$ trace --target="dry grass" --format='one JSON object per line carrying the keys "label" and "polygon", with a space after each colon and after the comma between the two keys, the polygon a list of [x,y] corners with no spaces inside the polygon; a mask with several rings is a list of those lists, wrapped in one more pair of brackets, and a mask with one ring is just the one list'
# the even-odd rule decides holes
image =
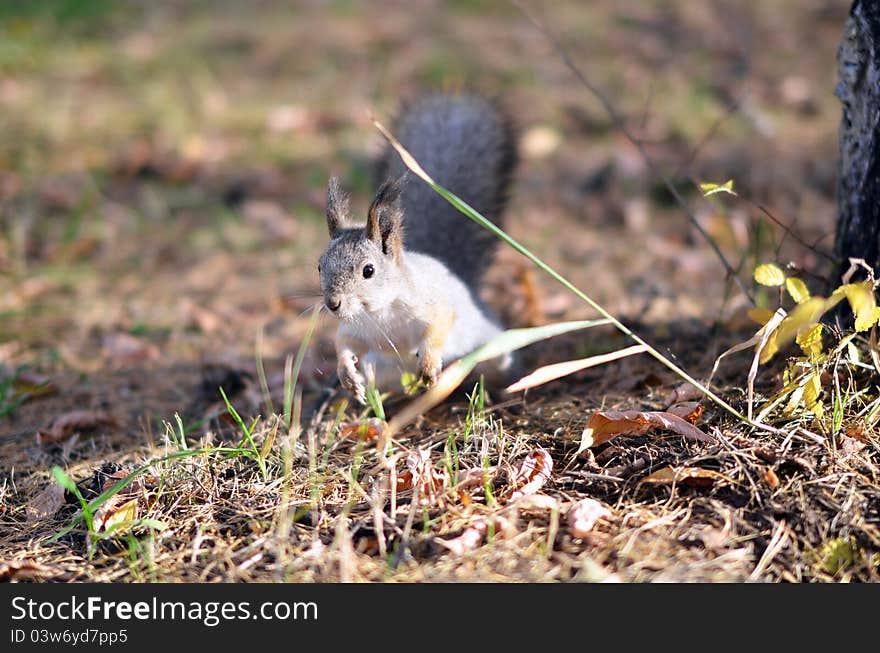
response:
{"label": "dry grass", "polygon": [[[699,425],[715,434],[717,444],[695,443],[660,433],[619,439],[577,455],[580,432],[596,404],[588,396],[604,395],[604,407],[663,409],[672,384],[659,383],[646,364],[630,365],[628,369],[609,369],[558,388],[475,410],[464,397],[433,410],[386,450],[339,425],[355,415],[338,402],[314,431],[289,435],[277,416],[261,419],[254,431],[257,450],[271,434],[276,438],[265,459],[266,479],[254,459],[239,454],[205,453],[155,465],[120,495],[119,504],[135,498],[143,516],[163,522],[164,530],[139,528],[120,536],[101,535],[90,557],[90,537],[82,525],[56,542],[49,541],[80,512],[72,496],[49,518],[30,519],[27,508],[49,479],[47,472],[11,475],[4,488],[4,534],[0,547],[8,559],[40,562],[43,577],[58,580],[127,581],[599,581],[876,581],[878,556],[878,445],[873,434],[840,435],[817,442],[797,431],[800,421],[788,423],[783,434],[768,438],[709,410]],[[107,487],[107,474],[128,470],[181,449],[173,425],[150,446],[130,447],[113,454],[108,439],[94,438],[90,444],[101,452],[77,461],[65,459],[67,444],[42,449],[41,467],[63,462],[88,500]],[[389,474],[404,475],[407,455],[427,449],[435,469],[462,479],[466,470],[497,469],[488,486],[478,483],[421,498],[411,489],[390,493]],[[537,446],[549,451],[555,466],[540,494],[552,497],[550,504],[532,505],[528,499],[512,497],[517,469]],[[221,414],[187,436],[188,449],[240,446],[241,431]],[[609,506],[612,513],[583,538],[574,537],[566,519],[567,508],[588,496]],[[712,470],[719,475],[711,479],[657,485],[644,482],[651,473],[667,467]],[[440,545],[484,520],[496,528],[473,549],[457,554]],[[244,387],[234,400],[242,414],[255,414],[260,408],[247,400],[260,395]],[[625,392],[611,388],[624,377],[634,385]]]}

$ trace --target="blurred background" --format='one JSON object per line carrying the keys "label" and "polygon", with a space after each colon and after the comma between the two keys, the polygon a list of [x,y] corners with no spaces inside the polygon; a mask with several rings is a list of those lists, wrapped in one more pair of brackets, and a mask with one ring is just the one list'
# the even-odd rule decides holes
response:
{"label": "blurred background", "polygon": [[[253,362],[257,340],[270,364],[295,350],[306,328],[305,311],[318,300],[316,261],[326,241],[323,211],[325,182],[331,173],[342,176],[361,215],[374,189],[370,163],[383,144],[368,119],[371,112],[388,125],[401,102],[427,90],[477,89],[502,101],[520,128],[522,156],[507,221],[511,232],[608,308],[628,320],[658,325],[686,321],[734,323],[746,303],[725,279],[725,270],[643,158],[515,4],[503,1],[178,1],[44,0],[0,5],[0,363],[89,372],[129,367],[169,370],[174,365],[208,361]],[[844,0],[717,0],[704,2],[628,0],[522,2],[558,38],[587,78],[609,98],[656,165],[681,191],[698,219],[747,282],[756,260],[778,260],[820,275],[827,271],[823,257],[797,241],[830,251],[834,230],[839,105],[834,95],[837,46],[850,3]],[[489,300],[504,292],[506,320],[519,325],[589,314],[549,281],[533,273],[512,253],[504,252],[490,279]],[[306,369],[333,368],[326,318]],[[740,197],[701,198],[696,182],[733,180]],[[765,217],[758,204],[797,232],[794,239]]]}

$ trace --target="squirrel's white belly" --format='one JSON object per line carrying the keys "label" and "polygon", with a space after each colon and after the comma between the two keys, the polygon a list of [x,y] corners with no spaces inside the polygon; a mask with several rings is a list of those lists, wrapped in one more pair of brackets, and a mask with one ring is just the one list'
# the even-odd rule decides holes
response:
{"label": "squirrel's white belly", "polygon": [[366,375],[373,378],[376,385],[384,389],[400,386],[401,375],[405,372],[416,373],[418,366],[417,352],[425,324],[419,320],[403,318],[409,314],[398,306],[393,305],[382,311],[366,313],[359,326],[358,337],[368,344],[369,352],[362,358],[361,367]]}
{"label": "squirrel's white belly", "polygon": [[365,317],[360,323],[359,335],[369,346],[371,350],[377,350],[389,355],[414,356],[419,345],[425,326],[424,322],[409,317],[409,312],[397,302],[393,302],[390,306],[378,312],[365,312]]}

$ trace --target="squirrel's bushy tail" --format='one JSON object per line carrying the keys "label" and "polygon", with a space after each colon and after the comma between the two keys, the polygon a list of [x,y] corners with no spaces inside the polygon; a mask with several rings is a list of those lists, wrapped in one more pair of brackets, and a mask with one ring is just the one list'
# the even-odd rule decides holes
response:
{"label": "squirrel's bushy tail", "polygon": [[[489,100],[474,94],[435,94],[423,98],[405,107],[395,125],[395,135],[437,183],[456,194],[487,218],[500,226],[512,175],[517,159],[515,134],[507,117]],[[426,184],[413,176],[402,192],[404,219],[404,240],[406,249],[425,253],[440,260],[472,288],[476,288],[484,272],[491,262],[497,241],[496,237],[462,214]],[[407,170],[399,156],[390,147],[384,152],[377,171],[380,180],[401,175]]]}

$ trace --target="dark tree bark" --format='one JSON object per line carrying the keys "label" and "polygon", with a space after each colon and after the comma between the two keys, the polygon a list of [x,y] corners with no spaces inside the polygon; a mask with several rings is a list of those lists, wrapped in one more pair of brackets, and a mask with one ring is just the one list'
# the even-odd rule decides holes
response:
{"label": "dark tree bark", "polygon": [[836,91],[843,108],[840,130],[840,171],[838,187],[838,203],[839,213],[834,251],[839,264],[838,272],[830,280],[832,288],[840,284],[840,275],[848,269],[850,257],[862,258],[875,269],[876,276],[880,279],[880,0],[854,0],[838,52],[838,60],[840,81]]}

